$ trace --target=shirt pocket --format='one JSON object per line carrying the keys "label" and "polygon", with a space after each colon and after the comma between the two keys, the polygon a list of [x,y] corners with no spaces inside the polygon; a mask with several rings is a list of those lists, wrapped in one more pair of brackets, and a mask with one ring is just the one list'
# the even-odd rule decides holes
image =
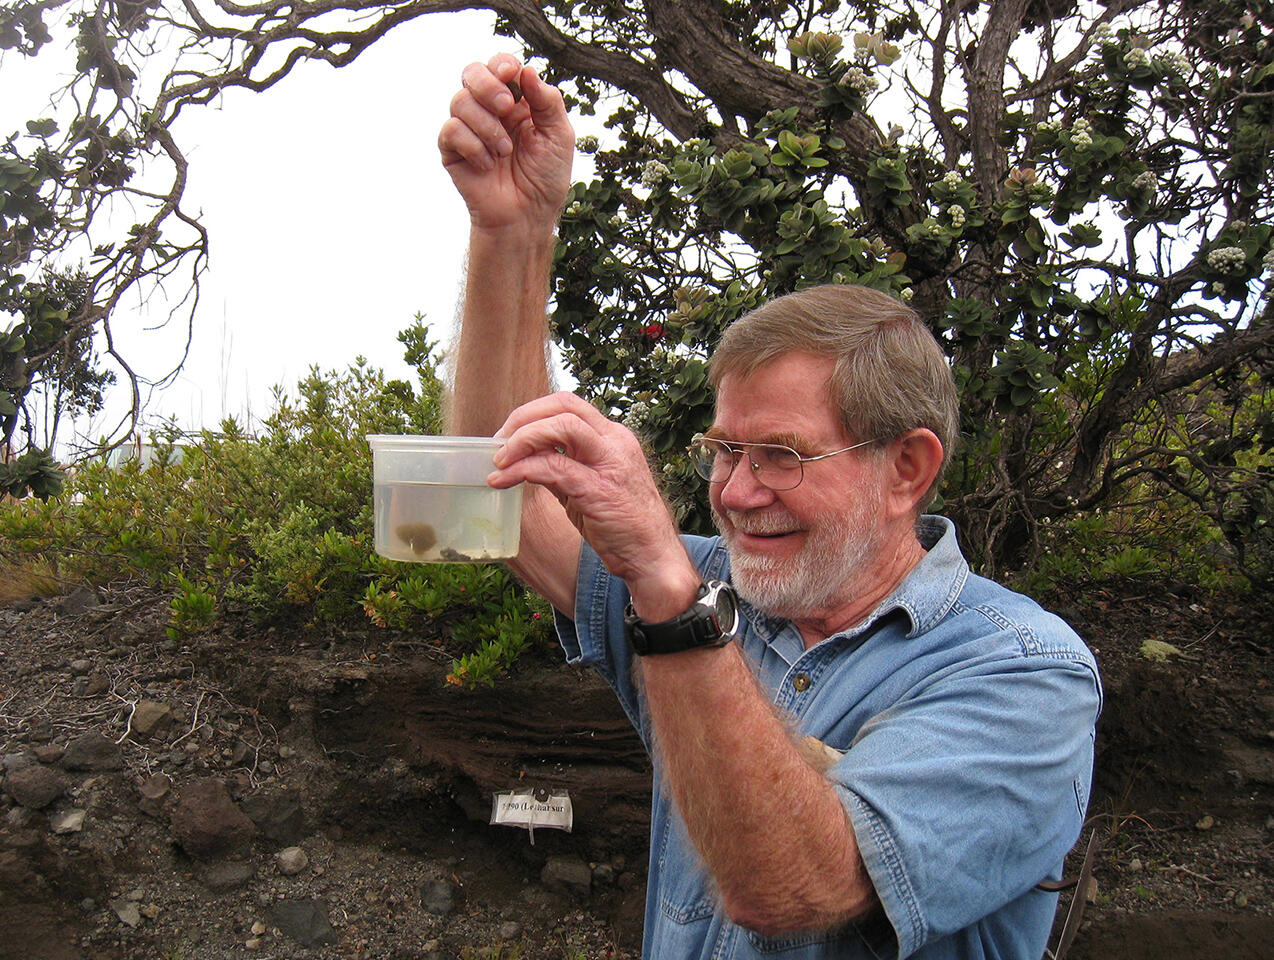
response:
{"label": "shirt pocket", "polygon": [[688,924],[711,917],[716,910],[718,901],[706,869],[691,842],[679,816],[669,811],[658,858],[659,874],[657,893],[660,913],[677,924]]}
{"label": "shirt pocket", "polygon": [[861,921],[831,931],[814,931],[778,936],[766,936],[747,930],[743,931],[754,955],[775,960],[822,957],[862,957],[880,958],[897,957],[897,942],[882,912],[877,912]]}

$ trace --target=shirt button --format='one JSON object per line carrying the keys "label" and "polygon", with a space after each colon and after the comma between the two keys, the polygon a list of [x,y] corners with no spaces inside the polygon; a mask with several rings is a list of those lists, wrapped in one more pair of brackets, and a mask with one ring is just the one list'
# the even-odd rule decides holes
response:
{"label": "shirt button", "polygon": [[795,676],[792,681],[792,685],[797,692],[803,692],[809,688],[811,680],[808,674],[804,673],[800,673]]}

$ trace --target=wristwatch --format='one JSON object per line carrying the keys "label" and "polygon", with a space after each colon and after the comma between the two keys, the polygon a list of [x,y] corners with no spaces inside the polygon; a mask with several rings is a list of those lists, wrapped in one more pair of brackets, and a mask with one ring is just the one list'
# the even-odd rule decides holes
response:
{"label": "wristwatch", "polygon": [[665,654],[706,647],[720,647],[730,642],[739,626],[739,610],[737,596],[731,584],[718,580],[709,580],[700,585],[695,601],[689,609],[676,617],[662,622],[652,623],[640,620],[629,603],[624,622],[633,648],[638,655]]}

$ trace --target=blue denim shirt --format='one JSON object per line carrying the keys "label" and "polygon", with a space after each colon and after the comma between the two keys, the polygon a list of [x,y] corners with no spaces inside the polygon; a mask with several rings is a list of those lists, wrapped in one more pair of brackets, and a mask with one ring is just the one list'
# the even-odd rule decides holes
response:
{"label": "blue denim shirt", "polygon": [[[1080,834],[1091,782],[1095,721],[1101,705],[1100,679],[1092,654],[1068,626],[1029,599],[971,573],[958,547],[953,524],[940,517],[923,517],[917,525],[927,556],[867,620],[806,650],[796,627],[746,606],[738,643],[770,697],[798,735],[815,737],[845,754],[827,773],[840,795],[882,907],[866,919],[839,929],[768,938],[734,924],[720,911],[710,881],[656,770],[643,956],[647,960],[774,958],[785,960],[898,957],[1036,960],[1044,954],[1058,895],[1036,889],[1037,882],[1059,878],[1063,859]],[[558,616],[559,637],[571,663],[592,665],[606,678],[649,747],[649,722],[632,674],[623,621],[628,592],[586,545],[581,555],[575,621]],[[719,538],[685,537],[686,547],[705,577],[728,578],[728,559]]]}

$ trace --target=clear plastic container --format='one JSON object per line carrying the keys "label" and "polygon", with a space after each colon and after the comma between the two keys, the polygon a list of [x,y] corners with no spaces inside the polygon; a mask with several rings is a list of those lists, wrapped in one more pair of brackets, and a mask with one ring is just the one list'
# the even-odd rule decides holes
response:
{"label": "clear plastic container", "polygon": [[493,455],[505,441],[491,438],[410,435],[367,435],[373,456],[375,547],[377,553],[394,560],[428,563],[497,561],[515,557],[519,547],[522,492],[521,485],[499,491],[486,485],[486,477],[493,469]]}

